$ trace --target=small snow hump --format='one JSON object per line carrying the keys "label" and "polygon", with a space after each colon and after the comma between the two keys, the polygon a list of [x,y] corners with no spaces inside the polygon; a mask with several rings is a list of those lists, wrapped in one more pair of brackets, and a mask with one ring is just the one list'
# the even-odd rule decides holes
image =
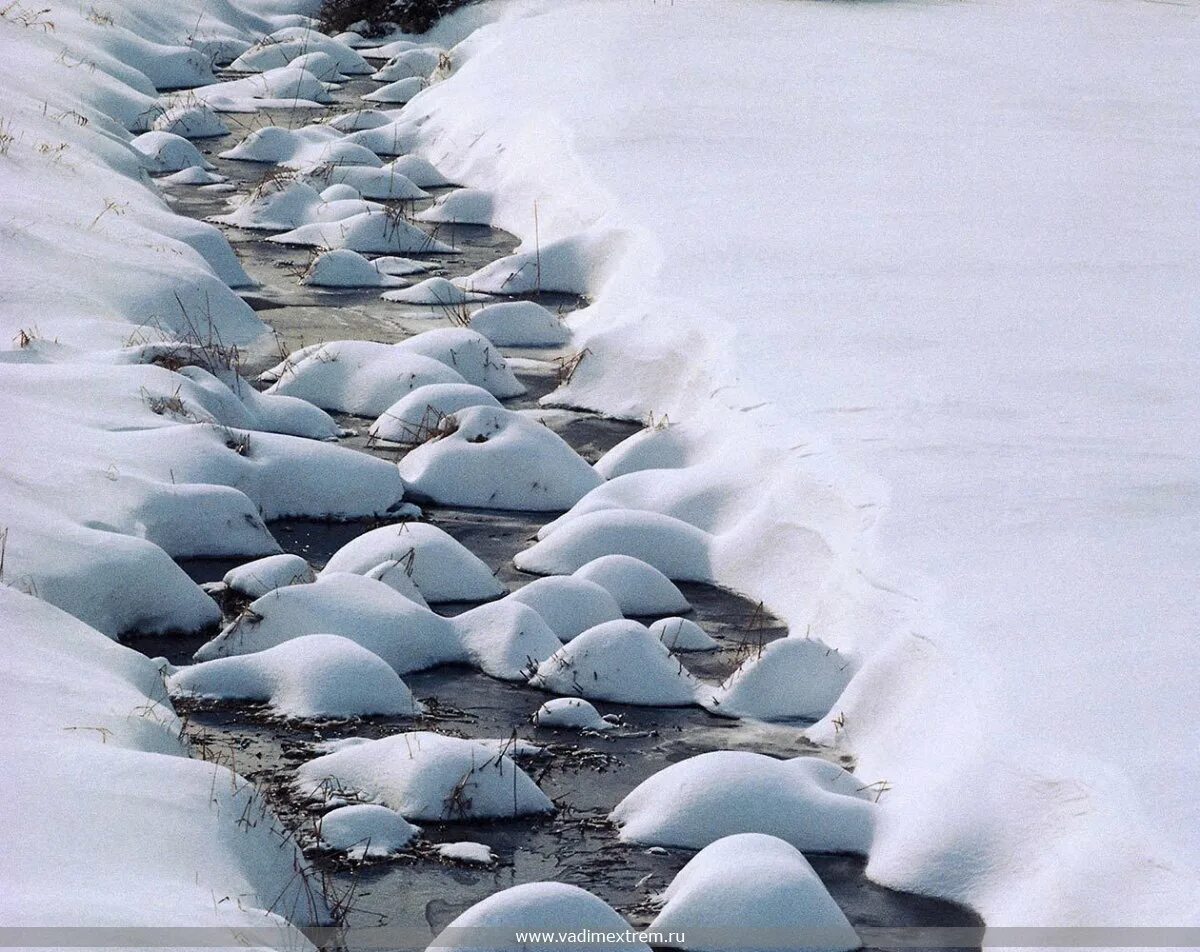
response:
{"label": "small snow hump", "polygon": [[585,631],[602,623],[621,619],[623,615],[617,602],[606,588],[588,580],[571,576],[551,576],[534,580],[509,596],[510,600],[522,602],[538,612],[561,641],[569,641]]}
{"label": "small snow hump", "polygon": [[612,729],[615,725],[603,718],[592,704],[582,698],[562,697],[550,700],[541,706],[532,716],[532,721],[537,727],[548,728],[560,728],[581,731],[603,731]]}
{"label": "small snow hump", "polygon": [[400,851],[420,835],[420,829],[407,821],[397,812],[376,804],[353,804],[333,809],[322,816],[318,825],[318,835],[322,843],[332,849],[344,852],[352,859],[358,860],[389,857]]}

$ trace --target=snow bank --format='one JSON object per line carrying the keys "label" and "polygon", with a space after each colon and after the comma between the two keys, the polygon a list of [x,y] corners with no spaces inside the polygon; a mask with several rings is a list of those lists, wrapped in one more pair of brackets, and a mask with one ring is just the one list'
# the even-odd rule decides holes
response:
{"label": "snow bank", "polygon": [[385,411],[370,427],[370,436],[402,444],[422,443],[435,434],[446,417],[460,410],[475,406],[500,407],[500,402],[486,390],[475,385],[464,384],[433,384],[421,387],[403,397]]}
{"label": "snow bank", "polygon": [[306,584],[316,581],[316,576],[309,564],[300,556],[291,554],[279,554],[243,564],[227,572],[223,579],[224,584],[235,593],[252,599],[256,599],[278,588],[295,584]]}
{"label": "snow bank", "polygon": [[655,706],[686,706],[695,703],[700,685],[657,637],[636,621],[620,620],[604,623],[589,629],[578,636],[537,667],[529,682],[533,686],[548,691],[622,703]]}
{"label": "snow bank", "polygon": [[510,817],[553,812],[553,803],[509,757],[497,754],[477,742],[425,732],[408,732],[329,753],[299,767],[295,786],[300,795],[318,799],[334,791],[352,791],[375,800],[411,820],[437,821]]}
{"label": "snow bank", "polygon": [[517,301],[486,306],[473,313],[470,319],[470,329],[482,334],[498,346],[527,347],[550,347],[559,346],[569,341],[571,333],[552,312],[534,302],[526,301]]}
{"label": "snow bank", "polygon": [[762,754],[739,751],[716,751],[693,757],[662,769],[637,787],[619,803],[609,816],[619,825],[621,840],[699,849],[724,837],[740,833],[760,833],[780,837],[800,851],[868,853],[874,829],[876,808],[866,797],[864,785],[852,774],[831,762],[807,756],[780,761]]}
{"label": "snow bank", "polygon": [[279,109],[312,109],[331,103],[332,99],[324,83],[316,76],[304,69],[290,65],[269,69],[259,73],[193,90],[190,94],[217,112],[255,112],[260,108]]}
{"label": "snow bank", "polygon": [[[686,936],[719,929],[727,935],[763,933],[775,939],[793,935],[795,944],[788,947],[815,952],[848,952],[862,945],[850,924],[804,856],[793,846],[778,838],[756,833],[746,833],[725,837],[705,847],[683,867],[660,897],[666,903],[647,929],[652,931],[675,932]],[[745,947],[740,943],[723,944],[702,939],[689,941],[682,948],[710,950]]]}
{"label": "snow bank", "polygon": [[322,842],[332,849],[346,852],[351,859],[383,858],[393,855],[408,846],[420,833],[420,829],[410,823],[398,812],[376,804],[352,804],[329,811],[320,818],[318,833]]}
{"label": "snow bank", "polygon": [[346,141],[363,146],[379,156],[400,156],[406,154],[416,146],[418,139],[417,129],[409,119],[396,119],[388,124],[371,129],[366,129],[347,135]]}
{"label": "snow bank", "polygon": [[314,634],[292,639],[262,651],[239,657],[223,657],[179,669],[167,679],[172,693],[207,698],[265,701],[277,715],[290,718],[347,718],[368,715],[418,716],[424,710],[394,670],[381,658],[347,638],[326,634]]}
{"label": "snow bank", "polygon": [[691,605],[672,581],[655,567],[628,555],[606,555],[588,562],[573,573],[573,577],[598,584],[609,592],[625,615],[644,616],[668,615],[691,610]]}
{"label": "snow bank", "polygon": [[848,684],[853,673],[851,662],[835,650],[815,639],[790,637],[769,643],[758,656],[748,660],[703,702],[708,709],[718,714],[767,720],[803,719],[818,720],[828,714]]}
{"label": "snow bank", "polygon": [[540,663],[551,657],[562,647],[562,643],[537,612],[522,603],[507,599],[483,605],[454,617],[452,622],[473,664],[490,676],[507,681],[525,681]]}
{"label": "snow bank", "polygon": [[536,726],[546,728],[562,728],[583,731],[602,731],[611,729],[614,725],[603,719],[595,707],[585,700],[573,697],[563,697],[553,699],[540,706],[531,719]]}
{"label": "snow bank", "polygon": [[649,627],[670,651],[704,651],[713,650],[719,647],[719,643],[709,635],[696,622],[683,618],[672,617],[656,620]]}
{"label": "snow bank", "polygon": [[329,249],[346,248],[365,253],[392,254],[426,254],[453,253],[453,249],[405,221],[393,212],[389,210],[365,212],[337,222],[312,223],[269,239],[280,244],[317,247]]}
{"label": "snow bank", "polygon": [[465,288],[486,293],[515,295],[547,292],[586,295],[604,282],[608,264],[618,252],[622,241],[617,236],[607,235],[602,238],[574,237],[551,242],[533,250],[518,252],[500,259],[457,281]]}

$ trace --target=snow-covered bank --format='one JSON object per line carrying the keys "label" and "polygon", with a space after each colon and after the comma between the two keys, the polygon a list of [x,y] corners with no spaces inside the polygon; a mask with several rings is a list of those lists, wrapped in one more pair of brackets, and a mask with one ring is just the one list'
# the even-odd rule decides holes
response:
{"label": "snow-covered bank", "polygon": [[[1193,692],[1182,674],[1196,668],[1197,434],[1197,68],[1194,6],[1062,2],[1032,7],[971,4],[804,4],[773,0],[647,4],[592,0],[546,5],[519,1],[484,5],[498,19],[454,51],[457,74],[419,95],[405,114],[420,121],[421,152],[454,181],[492,194],[491,221],[523,236],[532,262],[536,222],[549,288],[571,279],[597,302],[570,322],[585,358],[561,399],[635,416],[667,414],[688,439],[687,467],[639,488],[633,497],[712,532],[716,577],[765,600],[793,626],[839,648],[862,669],[815,736],[853,751],[865,780],[886,782],[869,870],[879,881],[967,900],[993,924],[1200,922]],[[474,287],[504,280],[495,266]]]}

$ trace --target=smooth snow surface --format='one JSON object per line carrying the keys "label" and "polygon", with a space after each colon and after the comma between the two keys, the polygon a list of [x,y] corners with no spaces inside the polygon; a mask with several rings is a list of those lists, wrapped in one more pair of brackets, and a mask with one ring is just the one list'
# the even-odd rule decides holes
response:
{"label": "smooth snow surface", "polygon": [[[665,905],[649,926],[648,930],[696,935],[704,930],[722,930],[734,936],[741,930],[762,930],[771,937],[795,936],[796,944],[788,946],[804,952],[847,952],[862,946],[854,930],[807,860],[796,848],[780,838],[757,833],[746,833],[725,837],[705,847],[685,865],[662,894]],[[740,944],[715,944],[701,940],[688,942],[683,948],[713,952],[727,948],[745,948]]]}
{"label": "smooth snow surface", "polygon": [[470,865],[490,866],[496,864],[496,858],[487,844],[467,841],[440,844],[437,848],[438,855],[443,859]]}
{"label": "smooth snow surface", "polygon": [[409,288],[397,291],[387,292],[382,296],[386,300],[401,303],[427,305],[434,307],[448,308],[457,305],[487,300],[487,296],[465,291],[443,277],[431,277]]}
{"label": "smooth snow surface", "polygon": [[688,460],[687,440],[680,427],[664,425],[648,427],[634,434],[615,446],[600,458],[594,466],[608,481],[629,473],[647,470],[673,469],[685,466]]}
{"label": "smooth snow surface", "polygon": [[364,198],[378,200],[418,201],[429,197],[425,191],[390,165],[375,167],[368,165],[343,165],[324,165],[303,172],[305,180],[321,187],[333,184],[350,185]]}
{"label": "smooth snow surface", "polygon": [[313,187],[300,181],[270,180],[237,202],[229,213],[211,217],[211,221],[248,229],[280,231],[315,222],[337,221],[383,207],[357,198],[329,201]]}
{"label": "smooth snow surface", "polygon": [[537,666],[560,650],[563,644],[538,613],[521,602],[505,599],[472,609],[453,618],[452,622],[473,664],[485,673],[502,680],[525,681]]}
{"label": "smooth snow surface", "polygon": [[711,711],[724,715],[769,720],[801,719],[818,720],[829,712],[847,685],[853,673],[851,663],[837,651],[816,640],[795,636],[773,642],[745,662],[702,702]]}
{"label": "smooth snow surface", "polygon": [[630,555],[603,555],[574,570],[573,577],[598,584],[609,592],[625,615],[644,616],[667,615],[690,611],[691,606],[675,584],[657,568]]}
{"label": "smooth snow surface", "polygon": [[492,221],[493,211],[495,202],[492,194],[484,190],[461,188],[439,197],[431,207],[417,214],[417,220],[429,222],[490,225]]}
{"label": "smooth snow surface", "polygon": [[452,368],[468,382],[484,388],[501,400],[525,394],[526,389],[516,378],[502,354],[484,337],[476,332],[465,328],[439,328],[412,336],[395,345],[400,350],[424,355],[440,361]]}
{"label": "smooth snow surface", "polygon": [[300,556],[282,553],[243,564],[227,572],[223,579],[224,584],[231,590],[248,598],[257,599],[268,592],[287,585],[311,583],[316,580],[315,574],[307,562]]}
{"label": "smooth snow surface", "polygon": [[423,442],[435,434],[446,417],[462,409],[477,406],[501,407],[499,401],[483,388],[470,384],[433,384],[421,387],[404,396],[385,411],[370,427],[370,434],[377,438],[403,444],[414,444]]}
{"label": "smooth snow surface", "polygon": [[346,718],[367,715],[417,716],[423,709],[393,669],[381,658],[347,638],[324,634],[314,634],[293,639],[254,654],[216,659],[181,668],[167,679],[173,693],[209,698],[265,701],[277,715],[298,718]]}
{"label": "smooth snow surface", "polygon": [[582,698],[570,697],[563,697],[553,699],[540,706],[531,719],[536,726],[546,728],[561,728],[583,731],[601,731],[611,729],[614,725],[604,719],[592,704]]}
{"label": "smooth snow surface", "polygon": [[303,796],[319,799],[336,791],[354,791],[396,811],[411,821],[435,821],[498,818],[553,812],[553,803],[509,757],[495,752],[482,743],[422,731],[399,734],[340,750],[308,762],[297,770],[296,790]]}
{"label": "smooth snow surface", "polygon": [[445,51],[437,48],[427,47],[400,51],[393,57],[378,71],[372,75],[372,79],[387,82],[413,77],[423,80],[427,79],[438,68],[441,58],[446,55]]}
{"label": "smooth snow surface", "polygon": [[323,253],[315,258],[302,278],[300,284],[318,287],[332,287],[336,288],[397,286],[405,283],[402,279],[382,272],[374,262],[349,249],[338,249]]}
{"label": "smooth snow surface", "polygon": [[617,602],[606,588],[585,579],[568,576],[553,576],[534,580],[516,591],[507,598],[526,604],[538,612],[561,641],[568,641],[585,631],[602,623],[621,619],[623,615]]}
{"label": "smooth snow surface", "polygon": [[452,184],[434,165],[427,160],[416,155],[405,155],[395,159],[384,168],[404,176],[421,188],[439,188],[448,186]]}
{"label": "smooth snow surface", "polygon": [[225,135],[230,131],[228,127],[213,110],[199,103],[181,103],[165,109],[153,122],[153,129],[180,136],[189,139],[201,139],[219,137]]}
{"label": "smooth snow surface", "polygon": [[531,301],[517,301],[490,305],[480,309],[471,315],[469,327],[499,346],[530,347],[552,347],[564,344],[570,339],[570,332],[556,316],[545,308]]}
{"label": "smooth snow surface", "polygon": [[877,810],[857,777],[835,764],[809,756],[780,761],[766,755],[740,751],[720,751],[703,754],[670,765],[647,779],[624,798],[610,814],[620,828],[621,839],[632,842],[699,849],[727,835],[754,832],[777,836],[801,851],[867,853],[870,848]]}
{"label": "smooth snow surface", "polygon": [[308,224],[268,239],[286,245],[309,246],[328,249],[347,248],[364,253],[393,254],[422,254],[451,253],[453,249],[400,218],[390,211],[366,211],[337,222],[323,222]]}
{"label": "smooth snow surface", "polygon": [[704,651],[713,650],[719,647],[719,643],[705,632],[701,626],[691,620],[677,617],[671,617],[656,620],[649,627],[672,652],[681,651]]}
{"label": "smooth snow surface", "polygon": [[405,104],[419,93],[424,88],[425,84],[423,80],[418,78],[405,78],[390,83],[362,97],[365,102],[400,105]]}
{"label": "smooth snow surface", "polygon": [[381,858],[390,856],[406,847],[420,834],[420,829],[407,821],[398,812],[376,804],[353,804],[333,809],[320,818],[319,837],[330,848],[346,852],[352,859]]}
{"label": "smooth snow surface", "polygon": [[211,167],[196,147],[184,137],[170,132],[157,130],[144,133],[131,141],[130,146],[144,157],[146,166],[149,171],[157,173],[172,173],[188,168],[196,167],[207,169]]}

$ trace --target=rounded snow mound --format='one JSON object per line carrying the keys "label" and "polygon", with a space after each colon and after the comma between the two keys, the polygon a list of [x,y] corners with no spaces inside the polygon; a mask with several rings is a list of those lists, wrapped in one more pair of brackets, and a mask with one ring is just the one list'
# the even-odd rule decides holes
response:
{"label": "rounded snow mound", "polygon": [[657,469],[676,469],[687,465],[688,455],[686,441],[679,426],[660,425],[646,428],[630,436],[613,447],[596,462],[596,468],[608,481],[632,472]]}
{"label": "rounded snow mound", "polygon": [[320,197],[323,202],[329,202],[362,199],[361,193],[351,185],[343,184],[333,184],[321,190]]}
{"label": "rounded snow mound", "polygon": [[570,697],[559,697],[551,700],[542,705],[532,716],[533,723],[538,727],[551,728],[559,728],[582,731],[603,731],[612,729],[614,725],[603,718],[592,704],[582,698]]}
{"label": "rounded snow mound", "polygon": [[494,945],[496,949],[520,948],[524,952],[610,952],[615,949],[649,952],[648,945],[632,941],[590,943],[549,938],[517,942],[516,932],[530,930],[543,933],[547,936],[589,933],[627,935],[630,925],[604,901],[577,886],[554,882],[538,882],[514,886],[491,895],[459,915],[431,945],[430,949],[467,951],[478,948],[478,942],[467,938],[459,940],[454,936],[470,936],[470,929],[513,930],[513,939]]}
{"label": "rounded snow mound", "polygon": [[222,153],[221,157],[226,159],[274,164],[305,171],[342,167],[367,167],[380,168],[383,163],[375,153],[361,145],[342,139],[337,132],[324,125],[313,125],[296,131],[271,126],[257,130],[236,146]]}
{"label": "rounded snow mound", "polygon": [[416,216],[419,220],[430,222],[445,223],[491,225],[493,219],[495,204],[494,196],[491,192],[479,189],[461,188],[440,197],[433,206],[423,211]]}
{"label": "rounded snow mound", "polygon": [[364,102],[373,102],[398,105],[407,103],[419,93],[425,86],[425,81],[417,77],[409,77],[392,82],[362,97]]}
{"label": "rounded snow mound", "polygon": [[320,840],[331,849],[346,852],[350,858],[358,860],[391,856],[403,849],[419,835],[420,829],[407,821],[397,812],[377,804],[354,804],[333,809],[320,818],[318,829]]}
{"label": "rounded snow mound", "polygon": [[396,159],[384,168],[405,176],[422,188],[440,188],[449,186],[453,184],[432,164],[427,160],[416,155],[404,155]]}
{"label": "rounded snow mound", "polygon": [[465,382],[461,375],[441,361],[391,345],[365,341],[338,341],[306,348],[291,355],[280,367],[268,372],[266,379],[277,372],[277,379],[266,393],[299,397],[322,408],[367,417],[377,417],[409,392],[429,384]]}
{"label": "rounded snow mound", "polygon": [[323,82],[332,83],[343,81],[347,78],[341,71],[337,60],[324,51],[316,51],[303,54],[293,59],[289,65],[295,68],[303,69],[311,73]]}
{"label": "rounded snow mound", "polygon": [[340,132],[347,133],[376,128],[391,123],[395,117],[384,111],[369,109],[364,109],[341,114],[327,121],[327,125]]}
{"label": "rounded snow mound", "polygon": [[349,134],[346,140],[364,146],[379,156],[399,156],[410,152],[419,145],[419,127],[414,121],[406,119],[396,119],[386,125]]}
{"label": "rounded snow mound", "polygon": [[213,168],[194,145],[184,137],[170,132],[157,130],[144,133],[131,141],[130,146],[143,157],[143,163],[151,173],[172,173],[193,167],[207,170]]}
{"label": "rounded snow mound", "polygon": [[377,168],[364,165],[324,165],[307,172],[306,180],[320,185],[343,184],[352,187],[365,199],[408,201],[418,201],[428,198],[429,194],[407,177],[388,166]]}
{"label": "rounded snow mound", "polygon": [[199,139],[220,137],[228,134],[229,128],[212,109],[202,103],[190,103],[170,106],[153,121],[152,129],[190,139]]}
{"label": "rounded snow mound", "polygon": [[[428,608],[428,603],[414,583],[409,570],[410,565],[407,561],[397,560],[390,560],[382,562],[364,573],[349,573],[353,574],[362,574],[367,578],[379,581],[420,606]],[[339,573],[323,573],[317,578],[318,582],[338,577]]]}
{"label": "rounded snow mound", "polygon": [[627,555],[607,555],[590,561],[575,571],[572,577],[589,581],[601,586],[611,594],[625,615],[644,616],[670,615],[691,610],[691,606],[675,584],[665,575],[653,566]]}
{"label": "rounded snow mound", "polygon": [[227,182],[226,177],[199,167],[189,167],[163,177],[159,182],[171,185],[193,185],[198,186],[217,185]]}
{"label": "rounded snow mound", "polygon": [[334,553],[323,571],[364,574],[384,562],[398,562],[405,566],[416,587],[428,602],[481,601],[497,598],[505,593],[505,589],[485,563],[442,529],[428,523],[407,522],[373,529],[355,538]]}
{"label": "rounded snow mound", "polygon": [[367,287],[394,286],[404,284],[403,279],[382,273],[373,262],[354,251],[344,248],[322,253],[314,259],[299,282],[304,285],[318,287]]}
{"label": "rounded snow mound", "polygon": [[620,620],[603,623],[582,633],[540,665],[529,681],[532,686],[556,693],[645,706],[685,706],[696,703],[696,694],[701,685],[648,629],[634,621]]}
{"label": "rounded snow mound", "polygon": [[[604,555],[615,554],[627,555],[652,565],[669,578],[677,580],[711,582],[710,547],[712,535],[677,518],[643,510],[606,509],[586,513],[563,524],[551,534],[517,555],[513,563],[519,569],[540,574],[567,574]],[[597,473],[597,486],[602,480]]]}
{"label": "rounded snow mound", "polygon": [[828,713],[847,686],[853,673],[849,661],[836,650],[814,639],[788,637],[768,644],[759,655],[745,662],[702,702],[712,713],[763,720],[818,720]]}
{"label": "rounded snow mound", "polygon": [[443,277],[431,277],[409,288],[383,294],[383,299],[394,302],[441,307],[447,307],[486,300],[488,296],[465,291]]}
{"label": "rounded snow mound", "polygon": [[468,659],[450,622],[407,598],[380,581],[350,573],[323,574],[320,583],[279,588],[252,602],[246,611],[195,653],[195,661],[256,653],[310,634],[329,633],[342,635],[384,659],[399,675],[445,663],[464,662]]}
{"label": "rounded snow mound", "polygon": [[374,70],[359,53],[340,41],[315,31],[304,32],[301,28],[286,28],[270,35],[234,60],[229,68],[234,71],[247,72],[259,72],[284,67],[299,65],[296,61],[314,54],[324,54],[334,65],[337,72],[348,76],[370,74]]}
{"label": "rounded snow mound", "polygon": [[378,81],[388,82],[408,78],[428,79],[438,67],[442,57],[446,55],[444,50],[432,47],[420,47],[399,52],[370,77]]}
{"label": "rounded snow mound", "polygon": [[467,382],[483,388],[501,400],[523,395],[527,390],[517,379],[509,367],[507,361],[489,340],[474,331],[463,328],[439,328],[418,334],[395,345],[399,350],[423,355],[440,361],[462,376]]}
{"label": "rounded snow mound", "polygon": [[677,617],[670,617],[657,620],[649,628],[671,651],[710,651],[719,647],[719,643],[709,635],[694,621]]}
{"label": "rounded snow mound", "polygon": [[[647,929],[695,934],[702,930],[722,930],[734,936],[751,923],[753,928],[796,937],[793,948],[807,952],[849,952],[862,944],[845,916],[805,857],[794,847],[780,838],[758,833],[744,833],[725,837],[705,847],[685,865],[660,897],[666,903]],[[706,942],[703,946],[689,942],[685,947],[719,951],[726,947]],[[731,943],[728,948],[741,948],[741,944]]]}
{"label": "rounded snow mound", "polygon": [[343,718],[375,714],[384,715],[417,716],[424,711],[395,671],[381,658],[347,638],[329,634],[313,634],[293,639],[254,654],[216,659],[181,668],[167,678],[172,692],[197,697],[265,701],[280,716],[299,718]]}
{"label": "rounded snow mound", "polygon": [[568,508],[601,481],[599,476],[556,433],[520,414],[494,407],[474,407],[452,414],[443,421],[442,435],[412,450],[399,464],[400,473],[413,496],[443,504],[527,511],[559,511]]}
{"label": "rounded snow mound", "polygon": [[844,852],[866,855],[874,832],[875,810],[857,777],[835,764],[812,756],[780,760],[761,754],[741,751],[715,751],[675,763],[648,778],[621,801],[609,816],[619,827],[622,841],[700,849],[723,837],[752,831],[778,837],[804,852]]}
{"label": "rounded snow mound", "polygon": [[496,862],[496,858],[489,847],[485,844],[471,841],[459,841],[440,844],[437,849],[440,858],[454,862],[470,865],[491,866]]}
{"label": "rounded snow mound", "polygon": [[295,786],[300,795],[313,799],[323,799],[322,793],[354,791],[400,813],[408,820],[438,821],[495,818],[550,813],[554,810],[552,802],[510,758],[480,743],[424,731],[404,733],[360,744],[320,757],[299,767]]}
{"label": "rounded snow mound", "polygon": [[498,346],[525,347],[549,347],[562,345],[570,340],[570,332],[558,317],[547,309],[531,301],[513,301],[485,306],[474,313],[470,319],[470,328],[486,337]]}
{"label": "rounded snow mound", "polygon": [[419,254],[450,253],[453,249],[405,221],[390,210],[382,211],[372,210],[335,222],[313,223],[267,239],[282,244],[325,248],[329,249],[346,248],[365,253],[392,254]]}
{"label": "rounded snow mound", "polygon": [[271,180],[239,201],[228,214],[210,217],[211,221],[252,230],[283,230],[318,221],[336,221],[381,207],[356,197],[328,201],[316,189],[301,181]]}
{"label": "rounded snow mound", "polygon": [[623,615],[617,602],[606,589],[592,581],[571,576],[551,576],[535,580],[511,594],[507,600],[520,602],[534,608],[561,641],[567,642],[587,630],[603,623],[622,619]]}
{"label": "rounded snow mound", "polygon": [[225,585],[233,592],[252,599],[256,599],[276,589],[290,585],[313,583],[317,578],[309,564],[302,557],[292,554],[278,554],[244,564],[227,572],[223,579]]}
{"label": "rounded snow mound", "polygon": [[499,401],[485,389],[471,384],[435,384],[419,388],[406,395],[386,410],[370,427],[370,435],[376,438],[406,445],[422,443],[435,434],[446,417],[460,410],[476,406],[500,407]]}
{"label": "rounded snow mound", "polygon": [[455,617],[451,620],[473,664],[485,673],[498,679],[512,681],[525,681],[540,663],[551,657],[562,647],[562,643],[538,613],[525,604],[507,599],[478,607]]}

